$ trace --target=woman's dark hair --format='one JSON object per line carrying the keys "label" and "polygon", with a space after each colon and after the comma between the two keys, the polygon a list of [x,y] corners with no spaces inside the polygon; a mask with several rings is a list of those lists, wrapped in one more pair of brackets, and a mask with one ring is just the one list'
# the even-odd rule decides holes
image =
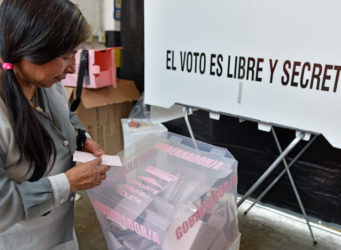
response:
{"label": "woman's dark hair", "polygon": [[[87,23],[77,6],[67,0],[4,0],[0,8],[0,56],[3,61],[14,64],[19,63],[22,59],[26,59],[32,63],[41,65],[50,61],[64,54],[74,51],[77,47],[88,39],[90,31]],[[30,161],[30,168],[34,167],[33,175],[31,176],[30,181],[35,181],[42,177],[46,171],[51,159],[54,165],[56,154],[56,150],[55,145],[48,133],[40,123],[28,101],[21,89],[13,70],[2,70],[1,96],[8,109],[16,140],[21,154],[20,161],[24,159]]]}

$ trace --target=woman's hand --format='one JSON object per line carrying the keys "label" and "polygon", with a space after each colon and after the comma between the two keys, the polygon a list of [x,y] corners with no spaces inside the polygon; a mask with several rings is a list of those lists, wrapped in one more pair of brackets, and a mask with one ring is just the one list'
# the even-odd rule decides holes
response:
{"label": "woman's hand", "polygon": [[107,166],[98,166],[101,162],[101,158],[97,158],[93,160],[85,163],[81,163],[72,168],[65,172],[70,184],[70,193],[80,190],[84,190],[92,188],[100,185],[102,181],[106,179],[106,173],[110,168]]}
{"label": "woman's hand", "polygon": [[99,144],[95,141],[89,138],[88,137],[83,147],[83,151],[91,153],[98,157],[101,157],[104,153],[104,151]]}

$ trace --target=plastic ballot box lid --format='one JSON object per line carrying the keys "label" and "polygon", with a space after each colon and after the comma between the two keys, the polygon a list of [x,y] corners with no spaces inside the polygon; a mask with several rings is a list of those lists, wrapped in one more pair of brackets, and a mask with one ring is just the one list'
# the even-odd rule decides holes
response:
{"label": "plastic ballot box lid", "polygon": [[237,162],[228,150],[197,141],[195,147],[192,139],[167,132],[161,135],[149,134],[127,148],[119,154],[124,167],[113,167],[108,171],[106,180],[99,186],[87,192],[95,210],[106,239],[109,249],[211,249],[225,249],[232,245],[239,235],[236,204],[237,192]]}
{"label": "plastic ballot box lid", "polygon": [[128,148],[131,145],[145,136],[149,134],[154,134],[159,135],[163,133],[168,131],[166,127],[163,124],[159,123],[153,123],[148,119],[121,119],[121,120],[123,135],[124,148]]}

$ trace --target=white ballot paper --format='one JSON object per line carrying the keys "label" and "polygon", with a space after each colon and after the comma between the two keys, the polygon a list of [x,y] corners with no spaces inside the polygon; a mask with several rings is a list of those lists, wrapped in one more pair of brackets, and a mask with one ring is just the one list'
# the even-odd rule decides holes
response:
{"label": "white ballot paper", "polygon": [[[73,161],[82,163],[94,160],[96,158],[97,158],[96,156],[90,153],[79,151],[75,151],[75,152],[73,155]],[[101,159],[102,159],[101,165],[116,166],[122,166],[122,163],[118,155],[102,155]]]}

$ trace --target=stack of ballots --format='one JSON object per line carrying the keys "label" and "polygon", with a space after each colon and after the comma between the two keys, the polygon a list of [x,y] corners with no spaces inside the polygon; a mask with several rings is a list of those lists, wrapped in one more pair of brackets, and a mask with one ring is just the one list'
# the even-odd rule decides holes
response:
{"label": "stack of ballots", "polygon": [[193,144],[193,139],[170,133],[165,133],[161,136],[153,135],[148,135],[119,154],[123,167],[111,167],[106,179],[100,186],[88,191],[88,195],[95,210],[107,242],[108,249],[160,249],[165,250],[184,249],[225,249],[234,250],[239,249],[240,235],[238,225],[236,202],[237,194],[237,162],[227,150],[197,141]]}

